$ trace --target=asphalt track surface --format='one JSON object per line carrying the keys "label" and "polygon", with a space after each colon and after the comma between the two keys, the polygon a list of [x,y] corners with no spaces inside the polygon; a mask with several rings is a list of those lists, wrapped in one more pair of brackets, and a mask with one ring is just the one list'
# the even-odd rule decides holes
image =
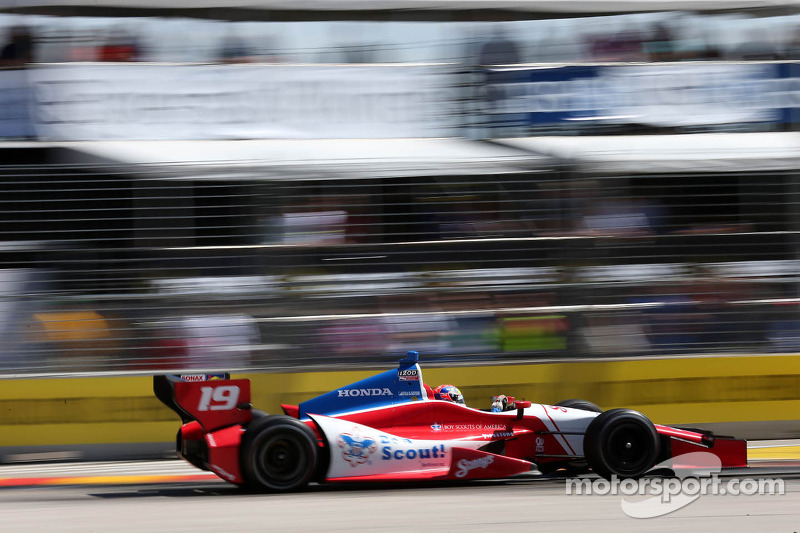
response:
{"label": "asphalt track surface", "polygon": [[722,478],[784,479],[784,495],[703,495],[684,507],[664,516],[636,520],[622,512],[620,495],[567,495],[565,479],[534,476],[522,479],[439,485],[314,485],[304,492],[291,494],[250,494],[205,474],[180,461],[137,463],[118,463],[0,466],[0,532],[52,531],[57,532],[113,531],[118,533],[176,531],[299,531],[364,533],[395,531],[478,532],[496,531],[623,532],[655,531],[800,532],[800,460],[764,459],[751,468]]}

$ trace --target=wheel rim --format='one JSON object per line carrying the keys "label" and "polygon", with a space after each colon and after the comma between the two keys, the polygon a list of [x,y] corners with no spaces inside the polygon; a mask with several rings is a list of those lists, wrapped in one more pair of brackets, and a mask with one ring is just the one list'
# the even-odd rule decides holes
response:
{"label": "wheel rim", "polygon": [[637,424],[621,424],[613,429],[608,436],[606,448],[608,459],[614,469],[623,474],[635,474],[644,473],[649,466],[651,446],[645,429]]}
{"label": "wheel rim", "polygon": [[259,469],[268,480],[270,485],[288,485],[304,475],[307,468],[303,444],[294,435],[280,435],[272,438],[265,443],[258,458]]}

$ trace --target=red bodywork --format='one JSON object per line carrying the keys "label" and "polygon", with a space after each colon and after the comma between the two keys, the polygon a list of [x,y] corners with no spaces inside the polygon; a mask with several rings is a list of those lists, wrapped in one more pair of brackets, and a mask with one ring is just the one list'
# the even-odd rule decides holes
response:
{"label": "red bodywork", "polygon": [[[581,435],[570,434],[569,428],[560,427],[558,417],[566,412],[565,408],[535,404],[523,410],[500,413],[485,412],[449,402],[426,400],[351,412],[323,418],[349,422],[410,441],[441,442],[452,450],[450,463],[423,469],[356,475],[324,477],[330,481],[344,481],[503,478],[527,472],[535,465],[560,464],[582,458]],[[240,462],[240,447],[243,434],[254,416],[250,406],[250,384],[248,380],[216,380],[200,382],[179,382],[174,384],[174,401],[185,420],[179,435],[179,453],[192,463],[212,471],[227,481],[236,484],[244,483]],[[747,467],[746,441],[665,426],[655,425],[662,440],[660,461],[694,452],[710,452],[718,457],[723,468]],[[332,456],[340,451],[333,448],[322,433],[319,421],[307,418],[302,421],[317,435],[321,452]],[[286,415],[297,418],[299,411],[297,406],[283,405]]]}
{"label": "red bodywork", "polygon": [[694,452],[705,452],[714,454],[719,458],[722,468],[742,468],[747,467],[747,444],[745,440],[719,436],[708,433],[703,433],[660,425],[656,425],[656,429],[662,437],[662,441],[668,442],[670,454],[666,457],[676,458],[672,465],[678,468],[689,468],[701,466],[682,462],[680,457]]}

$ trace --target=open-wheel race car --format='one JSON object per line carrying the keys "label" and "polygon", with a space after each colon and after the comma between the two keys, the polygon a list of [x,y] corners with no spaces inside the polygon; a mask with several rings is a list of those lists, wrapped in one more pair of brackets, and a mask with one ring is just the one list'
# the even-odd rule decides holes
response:
{"label": "open-wheel race car", "polygon": [[437,399],[423,379],[416,352],[411,352],[394,368],[295,405],[282,405],[285,414],[269,415],[251,408],[249,380],[214,374],[163,375],[154,377],[154,392],[161,401],[180,415],[183,423],[177,435],[177,450],[180,456],[201,469],[210,470],[226,481],[260,490],[293,491],[311,482],[456,480],[506,478],[538,471],[546,473],[562,469],[575,473],[591,469],[602,477],[639,478],[661,462],[695,452],[707,452],[717,457],[722,468],[747,467],[746,441],[704,432],[653,424],[645,415],[627,408],[604,411],[583,400],[567,400],[556,405],[534,404],[528,401],[509,402],[500,413],[475,409],[459,403]]}

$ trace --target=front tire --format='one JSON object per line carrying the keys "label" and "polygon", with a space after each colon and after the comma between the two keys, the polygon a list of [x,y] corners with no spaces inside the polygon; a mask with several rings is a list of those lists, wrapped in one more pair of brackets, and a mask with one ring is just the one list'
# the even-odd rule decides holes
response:
{"label": "front tire", "polygon": [[[555,405],[557,406],[598,413],[602,413],[603,411],[600,407],[593,403],[582,399],[567,399],[559,402]],[[569,461],[560,465],[561,468],[564,468],[569,475],[579,475],[589,471],[589,463],[584,459],[578,459]]]}
{"label": "front tire", "polygon": [[241,466],[246,485],[252,489],[279,492],[295,491],[306,486],[314,473],[317,460],[317,440],[314,434],[306,425],[291,417],[280,415],[273,415],[254,420],[248,427],[242,439],[241,452]]}
{"label": "front tire", "polygon": [[600,407],[593,403],[585,400],[577,399],[569,399],[558,402],[556,405],[557,406],[569,408],[578,409],[591,412],[602,413],[603,411]]}
{"label": "front tire", "polygon": [[584,437],[584,453],[590,467],[599,475],[607,479],[616,476],[621,479],[642,477],[655,463],[660,453],[660,438],[652,422],[645,416],[639,412],[627,409],[612,409],[597,416],[589,425]]}

